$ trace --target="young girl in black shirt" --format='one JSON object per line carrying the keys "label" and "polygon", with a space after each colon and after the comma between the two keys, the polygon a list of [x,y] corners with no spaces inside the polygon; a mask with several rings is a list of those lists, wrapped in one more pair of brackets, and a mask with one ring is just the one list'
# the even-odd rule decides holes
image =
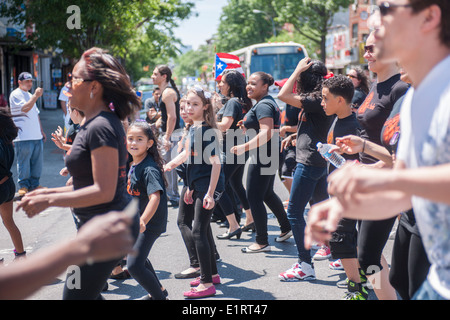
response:
{"label": "young girl in black shirt", "polygon": [[145,299],[164,300],[166,295],[151,264],[147,258],[154,243],[166,229],[168,211],[167,206],[167,200],[165,182],[163,174],[163,162],[159,154],[157,143],[153,132],[149,124],[144,121],[138,121],[130,125],[127,132],[127,148],[133,159],[128,176],[127,188],[129,195],[139,198],[140,222],[140,232],[134,248],[138,255],[128,255],[127,260],[127,264],[128,270],[133,277],[150,295],[145,297]]}
{"label": "young girl in black shirt", "polygon": [[219,157],[220,152],[214,112],[211,102],[211,94],[197,86],[189,91],[187,96],[186,111],[193,124],[190,128],[185,148],[180,154],[165,166],[165,170],[170,171],[187,160],[186,167],[186,177],[187,187],[184,197],[184,202],[193,209],[194,218],[192,231],[200,267],[200,277],[191,282],[192,289],[184,293],[185,298],[200,298],[215,295],[216,291],[214,284],[220,284],[220,278],[216,266],[214,241],[210,227],[210,221],[214,208],[224,189],[224,178]]}

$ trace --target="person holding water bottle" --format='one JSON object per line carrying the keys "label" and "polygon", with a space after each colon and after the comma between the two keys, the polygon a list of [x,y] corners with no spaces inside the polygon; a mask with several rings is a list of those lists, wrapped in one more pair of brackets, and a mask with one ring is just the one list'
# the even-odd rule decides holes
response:
{"label": "person holding water bottle", "polygon": [[[351,135],[359,135],[360,128],[355,114],[352,110],[351,104],[354,91],[354,86],[350,79],[342,75],[338,75],[329,79],[325,80],[322,86],[322,105],[327,115],[337,115],[328,133],[327,142],[331,147],[328,152],[338,156],[342,159],[341,163],[350,160],[359,160],[359,154],[349,155],[345,154],[341,156],[334,152],[332,146],[335,145],[336,137]],[[362,284],[365,278],[361,279],[357,257],[357,230],[356,228],[357,220],[344,218],[340,220],[337,228],[330,239],[329,243],[333,259],[340,259],[345,272],[347,276],[347,286],[348,290],[343,299],[348,300],[366,300],[368,296],[368,292]],[[328,166],[328,174],[336,169],[334,165],[330,162]]]}

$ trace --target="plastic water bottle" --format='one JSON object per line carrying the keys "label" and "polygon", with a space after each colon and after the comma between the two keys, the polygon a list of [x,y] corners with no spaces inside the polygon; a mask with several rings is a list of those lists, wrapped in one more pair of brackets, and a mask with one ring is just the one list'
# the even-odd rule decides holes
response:
{"label": "plastic water bottle", "polygon": [[323,144],[320,142],[318,142],[317,145],[318,150],[321,155],[329,162],[337,168],[338,168],[344,165],[346,161],[342,156],[335,152],[329,153],[329,151],[333,146],[329,144]]}

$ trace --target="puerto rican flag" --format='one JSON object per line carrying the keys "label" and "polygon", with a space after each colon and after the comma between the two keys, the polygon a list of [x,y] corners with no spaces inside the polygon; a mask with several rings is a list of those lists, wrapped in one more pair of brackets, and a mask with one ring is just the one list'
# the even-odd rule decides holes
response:
{"label": "puerto rican flag", "polygon": [[222,74],[225,70],[230,69],[235,69],[238,71],[245,77],[245,75],[243,69],[240,64],[239,57],[226,53],[216,53],[215,65],[215,69],[216,81],[220,81],[222,76]]}

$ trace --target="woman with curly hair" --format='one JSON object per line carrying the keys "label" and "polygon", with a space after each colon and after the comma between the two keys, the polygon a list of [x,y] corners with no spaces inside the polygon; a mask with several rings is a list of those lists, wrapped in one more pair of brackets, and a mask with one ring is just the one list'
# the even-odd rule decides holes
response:
{"label": "woman with curly hair", "polygon": [[[288,146],[296,136],[296,157],[297,165],[294,173],[287,213],[298,251],[298,261],[289,269],[279,275],[279,280],[284,281],[315,280],[315,274],[310,253],[304,246],[304,232],[306,225],[304,217],[304,211],[308,202],[316,203],[328,198],[327,187],[327,164],[316,149],[316,143],[327,141],[327,134],[332,122],[332,117],[326,115],[321,104],[322,96],[321,92],[324,79],[327,74],[327,69],[321,61],[314,61],[307,57],[301,60],[295,70],[280,91],[278,98],[288,104],[301,109],[296,133],[283,140],[282,146]],[[297,92],[293,92],[293,87],[297,81]]]}

